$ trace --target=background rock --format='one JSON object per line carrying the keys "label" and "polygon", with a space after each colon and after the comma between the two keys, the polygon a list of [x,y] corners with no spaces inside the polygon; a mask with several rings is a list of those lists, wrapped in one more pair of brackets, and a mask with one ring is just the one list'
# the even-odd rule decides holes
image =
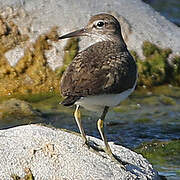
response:
{"label": "background rock", "polygon": [[[43,180],[50,179],[84,179],[123,179],[139,179],[143,180],[148,179],[159,179],[157,173],[142,155],[138,154],[123,147],[115,145],[111,142],[110,144],[114,153],[122,160],[129,163],[126,167],[127,171],[120,168],[119,165],[113,162],[103,153],[99,155],[89,150],[84,146],[82,146],[82,141],[81,137],[71,133],[60,130],[57,130],[46,127],[35,125],[26,125],[28,126],[23,126],[0,131],[0,178],[3,180],[11,180],[11,175],[15,175],[21,177],[25,177],[25,171],[31,171],[34,178]],[[101,145],[103,145],[101,140],[91,137],[92,140]]]}
{"label": "background rock", "polygon": [[13,98],[12,99],[5,101],[4,102],[0,104],[0,118],[2,118],[4,116],[13,116],[19,114],[22,116],[40,116],[41,114],[40,112],[34,109],[33,108],[28,102],[20,100]]}
{"label": "background rock", "polygon": [[[20,28],[22,33],[27,33],[30,37],[30,42],[32,42],[41,34],[48,31],[54,26],[59,26],[59,34],[63,34],[76,29],[84,26],[92,15],[102,12],[109,12],[117,17],[121,23],[124,36],[129,49],[137,51],[142,58],[142,51],[141,47],[142,43],[146,40],[156,44],[164,48],[171,48],[175,54],[180,51],[180,28],[179,28],[161,16],[146,4],[139,0],[133,0],[125,1],[127,0],[111,1],[107,0],[97,1],[98,0],[77,1],[71,0],[67,1],[63,0],[60,1],[52,0],[50,4],[49,1],[43,0],[36,1],[34,0],[29,1],[27,0],[18,0],[10,1],[12,0],[3,1],[5,0],[0,0],[1,8],[1,13],[3,17],[13,20]],[[54,69],[62,64],[63,53],[58,54],[59,50],[61,53],[66,41],[62,41],[54,44],[54,48],[47,57],[54,57],[54,59],[48,58],[49,63],[52,69]],[[80,47],[83,48],[92,41],[86,39],[80,42]],[[17,60],[12,58],[10,60],[13,65]],[[14,53],[22,53],[21,51],[17,51]]]}
{"label": "background rock", "polygon": [[1,128],[5,128],[19,125],[32,123],[36,123],[43,122],[43,115],[38,109],[34,108],[33,108],[31,104],[25,101],[19,100],[15,98],[11,98],[13,99],[6,100],[1,103],[0,104],[0,126]]}

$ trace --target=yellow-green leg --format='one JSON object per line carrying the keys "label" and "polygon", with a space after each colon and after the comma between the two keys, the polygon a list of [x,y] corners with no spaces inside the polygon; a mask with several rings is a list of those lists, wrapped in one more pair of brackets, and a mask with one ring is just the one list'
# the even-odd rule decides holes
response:
{"label": "yellow-green leg", "polygon": [[74,116],[79,129],[83,140],[85,145],[86,144],[87,144],[88,141],[87,140],[84,130],[82,126],[81,119],[81,114],[79,108],[79,104],[78,106],[77,104],[76,109],[74,113]]}
{"label": "yellow-green leg", "polygon": [[81,113],[79,109],[80,106],[78,105],[77,104],[76,109],[74,113],[74,116],[79,129],[83,140],[83,145],[87,145],[87,147],[93,151],[93,150],[97,152],[96,153],[100,151],[104,151],[102,148],[98,147],[96,143],[92,142],[91,142],[88,140],[87,139],[82,125],[81,120]]}
{"label": "yellow-green leg", "polygon": [[120,163],[121,167],[124,168],[124,167],[121,163],[121,162],[117,160],[113,154],[109,145],[106,137],[104,131],[104,120],[109,108],[110,107],[105,106],[104,110],[100,118],[97,122],[97,126],[102,139],[103,140],[105,145],[105,149],[104,149],[105,151],[110,157],[113,161]]}
{"label": "yellow-green leg", "polygon": [[105,107],[100,119],[97,121],[97,126],[102,139],[104,141],[105,147],[105,151],[108,155],[112,156],[112,152],[109,145],[106,137],[104,131],[104,120],[109,108],[107,107]]}

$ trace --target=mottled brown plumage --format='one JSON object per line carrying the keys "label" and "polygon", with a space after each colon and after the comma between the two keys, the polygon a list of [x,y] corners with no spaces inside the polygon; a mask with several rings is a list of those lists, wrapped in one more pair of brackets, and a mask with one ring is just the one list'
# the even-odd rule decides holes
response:
{"label": "mottled brown plumage", "polygon": [[75,57],[73,61],[69,66],[63,76],[61,83],[61,92],[63,96],[67,97],[71,97],[73,102],[73,96],[76,100],[80,97],[85,97],[90,95],[109,94],[120,93],[133,87],[135,83],[136,79],[136,74],[137,74],[135,62],[125,46],[122,46],[118,43],[110,41],[102,41],[104,42],[99,42],[89,47],[85,50],[81,52]]}
{"label": "mottled brown plumage", "polygon": [[129,89],[133,88],[137,78],[137,68],[134,60],[128,51],[125,43],[122,37],[121,32],[120,25],[116,18],[108,14],[99,14],[92,17],[85,28],[76,31],[60,37],[61,39],[78,36],[89,36],[94,37],[99,41],[81,52],[79,52],[67,69],[62,78],[61,83],[61,93],[66,99],[61,103],[65,105],[70,105],[74,104],[77,100],[83,97],[98,95],[103,94],[118,94],[123,92]]}

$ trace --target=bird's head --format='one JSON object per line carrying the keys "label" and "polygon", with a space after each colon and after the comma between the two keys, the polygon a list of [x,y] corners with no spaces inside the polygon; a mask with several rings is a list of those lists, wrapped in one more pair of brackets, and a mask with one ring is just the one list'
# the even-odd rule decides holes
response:
{"label": "bird's head", "polygon": [[89,36],[94,38],[98,38],[105,41],[107,40],[116,41],[120,40],[120,41],[124,42],[122,38],[120,25],[117,19],[113,16],[109,14],[97,14],[99,15],[92,16],[89,21],[87,25],[83,28],[72,32],[59,37],[59,39],[63,39],[67,38],[83,36]]}

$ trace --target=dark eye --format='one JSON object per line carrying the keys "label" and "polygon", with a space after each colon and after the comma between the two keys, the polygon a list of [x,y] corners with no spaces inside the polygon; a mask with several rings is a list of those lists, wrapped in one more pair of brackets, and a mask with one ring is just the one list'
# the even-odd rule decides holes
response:
{"label": "dark eye", "polygon": [[99,21],[97,24],[97,28],[98,27],[100,28],[104,26],[104,22],[103,21]]}

